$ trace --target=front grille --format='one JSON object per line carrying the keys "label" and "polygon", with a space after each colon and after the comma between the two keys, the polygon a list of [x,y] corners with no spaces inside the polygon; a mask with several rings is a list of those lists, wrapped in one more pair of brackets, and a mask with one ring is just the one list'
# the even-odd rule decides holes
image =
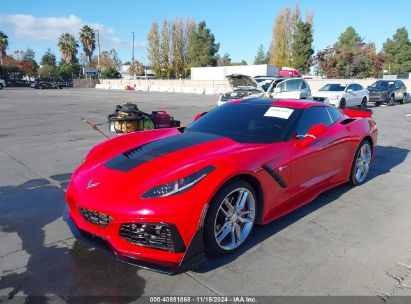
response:
{"label": "front grille", "polygon": [[180,252],[184,251],[185,246],[183,241],[175,226],[170,224],[156,223],[132,223],[128,224],[122,224],[120,228],[120,237],[133,244],[158,249],[176,252]]}
{"label": "front grille", "polygon": [[327,97],[313,97],[314,100],[317,101],[323,102],[326,98]]}
{"label": "front grille", "polygon": [[78,208],[80,213],[86,221],[90,222],[90,223],[98,225],[103,227],[107,227],[109,223],[113,220],[113,217],[104,213],[93,211],[85,208],[79,207]]}

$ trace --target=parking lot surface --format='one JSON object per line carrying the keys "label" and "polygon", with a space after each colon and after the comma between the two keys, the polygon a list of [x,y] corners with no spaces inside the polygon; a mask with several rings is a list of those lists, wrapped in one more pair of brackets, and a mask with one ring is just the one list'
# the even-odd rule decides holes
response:
{"label": "parking lot surface", "polygon": [[[76,295],[120,296],[115,302],[124,303],[131,302],[143,295],[369,295],[385,301],[393,295],[411,295],[411,156],[411,103],[389,107],[373,108],[380,133],[376,156],[367,183],[357,188],[345,184],[323,194],[306,206],[264,227],[256,227],[250,242],[235,255],[223,258],[209,258],[208,263],[197,269],[173,277],[141,269],[118,262],[102,253],[74,240],[62,216],[65,203],[64,192],[72,172],[92,146],[102,141],[103,137],[83,123],[80,118],[84,117],[96,123],[105,122],[107,114],[112,113],[116,104],[135,101],[144,112],[163,108],[186,125],[196,114],[214,107],[219,96],[116,91],[101,91],[89,89],[39,90],[7,88],[0,93],[0,297],[22,299],[27,295],[43,297],[56,295],[60,299]],[[107,126],[103,124],[102,129],[107,132]]]}

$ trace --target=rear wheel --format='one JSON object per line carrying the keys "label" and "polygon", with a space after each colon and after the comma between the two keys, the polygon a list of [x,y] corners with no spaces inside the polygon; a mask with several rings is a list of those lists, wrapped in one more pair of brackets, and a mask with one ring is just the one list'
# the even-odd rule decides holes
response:
{"label": "rear wheel", "polygon": [[369,172],[372,156],[372,152],[371,143],[367,140],[362,141],[357,150],[352,164],[350,178],[349,183],[355,186],[363,184]]}
{"label": "rear wheel", "polygon": [[204,228],[204,238],[207,252],[212,254],[221,256],[229,254],[239,249],[243,243],[247,240],[250,235],[253,228],[256,215],[256,195],[251,185],[242,179],[235,179],[222,187],[212,201],[206,216]]}
{"label": "rear wheel", "polygon": [[0,90],[4,89],[3,88],[3,84],[0,84]]}
{"label": "rear wheel", "polygon": [[341,109],[344,109],[346,106],[346,102],[344,98],[342,99],[341,100],[339,104],[339,108]]}
{"label": "rear wheel", "polygon": [[400,104],[404,104],[406,99],[407,95],[408,94],[404,93],[402,99],[400,100]]}

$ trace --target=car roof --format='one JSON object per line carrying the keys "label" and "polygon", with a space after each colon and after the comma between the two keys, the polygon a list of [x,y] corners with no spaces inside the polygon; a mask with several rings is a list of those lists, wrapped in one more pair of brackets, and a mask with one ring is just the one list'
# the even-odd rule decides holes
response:
{"label": "car roof", "polygon": [[321,102],[314,101],[310,100],[306,100],[286,99],[279,99],[265,98],[260,97],[256,98],[252,98],[237,100],[233,100],[232,104],[233,103],[240,104],[260,104],[271,105],[300,109],[304,109],[309,108],[315,106],[327,106],[327,105]]}

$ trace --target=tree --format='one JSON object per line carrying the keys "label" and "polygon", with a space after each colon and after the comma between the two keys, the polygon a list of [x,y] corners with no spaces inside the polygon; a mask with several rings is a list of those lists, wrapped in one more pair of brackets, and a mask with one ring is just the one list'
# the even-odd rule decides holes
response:
{"label": "tree", "polygon": [[49,63],[44,63],[38,70],[38,75],[39,75],[41,79],[47,79],[51,81],[56,75],[57,70],[55,65],[47,64]]}
{"label": "tree", "polygon": [[312,62],[312,56],[314,52],[312,46],[313,40],[312,29],[312,25],[308,22],[299,21],[297,24],[296,29],[294,33],[293,42],[291,46],[292,56],[292,66],[296,69],[303,73],[308,73],[310,69]]}
{"label": "tree", "polygon": [[160,40],[159,29],[157,21],[156,20],[152,22],[150,30],[148,34],[148,57],[151,67],[152,70],[155,75],[161,75],[162,63],[161,65],[160,44]]}
{"label": "tree", "polygon": [[170,55],[170,30],[169,25],[167,20],[164,20],[161,32],[161,40],[160,49],[161,61],[162,71],[162,75],[167,76],[165,77],[170,78],[172,69]]}
{"label": "tree", "polygon": [[397,29],[397,30],[392,39],[387,39],[383,46],[382,52],[384,55],[386,60],[383,68],[391,74],[400,74],[407,73],[411,71],[411,44],[408,35],[408,31],[404,27]]}
{"label": "tree", "polygon": [[119,72],[113,66],[109,66],[111,67],[103,68],[101,72],[101,77],[103,78],[114,79],[121,78],[121,76]]}
{"label": "tree", "polygon": [[188,42],[187,55],[190,67],[195,67],[216,66],[217,62],[216,55],[219,49],[219,43],[215,43],[215,38],[211,31],[207,26],[205,21],[201,21],[197,26],[195,30],[189,35]]}
{"label": "tree", "polygon": [[194,31],[195,31],[197,26],[195,21],[193,19],[189,18],[188,18],[184,24],[183,48],[183,54],[184,58],[183,62],[184,68],[184,76],[186,76],[190,74],[190,65],[188,52],[189,46],[189,38]]}
{"label": "tree", "polygon": [[77,61],[76,57],[78,50],[79,45],[78,44],[73,35],[72,35],[68,33],[64,33],[59,37],[58,42],[58,46],[60,50],[62,58],[62,61],[69,64],[74,63]]}
{"label": "tree", "polygon": [[89,65],[91,65],[92,57],[93,53],[95,49],[95,42],[96,44],[95,37],[95,33],[93,29],[87,25],[84,25],[80,31],[79,35],[80,39],[81,42],[83,46],[83,50],[89,60]]}
{"label": "tree", "polygon": [[72,79],[80,74],[80,67],[76,64],[66,63],[62,63],[57,67],[56,71],[56,75],[62,79],[64,80],[68,80]]}
{"label": "tree", "polygon": [[352,26],[349,26],[346,30],[346,31],[342,33],[339,37],[338,41],[335,43],[334,48],[341,51],[348,50],[354,50],[357,46],[357,45],[363,41],[363,40],[358,34]]}
{"label": "tree", "polygon": [[0,31],[0,62],[2,66],[3,64],[3,59],[6,55],[6,51],[8,47],[8,36],[2,31]]}
{"label": "tree", "polygon": [[50,48],[48,48],[43,56],[42,55],[41,62],[40,60],[41,65],[48,65],[54,67],[56,67],[56,57],[54,53],[52,52]]}
{"label": "tree", "polygon": [[19,62],[20,70],[22,71],[23,75],[30,77],[35,77],[37,74],[37,67],[32,61],[22,60],[20,61]]}
{"label": "tree", "polygon": [[261,44],[258,49],[257,54],[255,57],[254,62],[254,64],[267,64],[269,59],[268,55],[265,51],[264,48],[265,47]]}
{"label": "tree", "polygon": [[217,55],[217,66],[230,66],[231,64],[232,58],[231,60],[230,55],[229,53],[225,53],[223,57],[219,57],[221,56]]}
{"label": "tree", "polygon": [[38,65],[35,59],[35,53],[33,49],[29,48],[27,48],[25,52],[23,52],[22,60],[24,60],[30,62],[31,62],[34,67],[38,67]]}
{"label": "tree", "polygon": [[270,64],[278,66],[287,66],[291,65],[291,50],[292,40],[296,26],[296,25],[300,20],[300,12],[297,4],[292,11],[288,6],[281,10],[277,16],[275,22],[273,26],[272,39],[270,47]]}
{"label": "tree", "polygon": [[184,42],[185,44],[184,33],[184,28],[183,21],[179,19],[173,19],[171,27],[171,41],[172,49],[171,64],[174,74],[176,78],[182,77],[184,73],[185,55],[184,53],[185,49]]}
{"label": "tree", "polygon": [[136,60],[134,60],[134,66],[131,62],[125,63],[123,64],[127,64],[129,66],[128,69],[128,73],[132,75],[142,76],[145,75],[145,71],[144,66],[140,61]]}
{"label": "tree", "polygon": [[117,70],[118,71],[120,71],[122,63],[115,49],[111,49],[110,51],[102,51],[100,55],[100,68],[105,69],[109,68],[113,68]]}

